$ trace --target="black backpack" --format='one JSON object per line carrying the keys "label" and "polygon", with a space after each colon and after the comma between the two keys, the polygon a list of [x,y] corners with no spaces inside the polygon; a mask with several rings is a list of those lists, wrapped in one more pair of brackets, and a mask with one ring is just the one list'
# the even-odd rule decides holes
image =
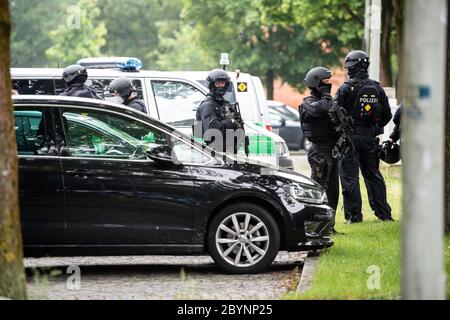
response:
{"label": "black backpack", "polygon": [[377,124],[381,118],[381,114],[382,108],[380,100],[379,86],[378,83],[370,79],[368,79],[361,81],[351,80],[347,83],[352,87],[352,91],[354,98],[354,105],[351,112],[351,116],[358,121],[365,123],[369,125]]}

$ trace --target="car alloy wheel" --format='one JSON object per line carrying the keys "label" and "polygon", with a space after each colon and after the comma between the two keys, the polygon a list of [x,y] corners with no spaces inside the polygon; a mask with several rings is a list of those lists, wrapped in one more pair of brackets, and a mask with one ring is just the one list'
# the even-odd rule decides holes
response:
{"label": "car alloy wheel", "polygon": [[208,247],[211,255],[218,265],[220,265],[224,270],[235,273],[249,273],[261,271],[273,261],[278,251],[280,244],[280,235],[278,227],[272,216],[264,209],[252,204],[236,204],[227,208],[214,218],[211,224],[208,236]]}
{"label": "car alloy wheel", "polygon": [[223,220],[219,226],[216,233],[216,243],[217,249],[223,259],[234,266],[243,267],[253,266],[266,255],[270,242],[270,237],[266,225],[257,217],[249,213],[241,212],[230,215]]}

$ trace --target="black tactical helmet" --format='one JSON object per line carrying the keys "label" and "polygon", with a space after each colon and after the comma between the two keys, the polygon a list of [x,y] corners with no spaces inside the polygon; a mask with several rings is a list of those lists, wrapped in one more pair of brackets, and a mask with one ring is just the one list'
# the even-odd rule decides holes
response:
{"label": "black tactical helmet", "polygon": [[230,77],[229,77],[227,72],[221,69],[215,69],[211,71],[210,71],[206,79],[209,83],[208,82],[208,86],[210,90],[214,88],[214,83],[218,81],[223,81],[227,82],[226,86],[227,88],[230,82]]}
{"label": "black tactical helmet", "polygon": [[117,93],[125,100],[129,97],[132,92],[136,90],[134,86],[133,85],[131,80],[125,77],[121,77],[114,80],[110,83],[109,88],[110,93]]}
{"label": "black tactical helmet", "polygon": [[345,61],[345,65],[348,70],[361,69],[365,69],[366,71],[370,64],[370,61],[369,56],[366,52],[358,50],[354,50],[356,51],[352,51],[346,56]]}
{"label": "black tactical helmet", "polygon": [[322,80],[331,78],[332,74],[330,70],[323,67],[318,67],[311,69],[306,75],[306,76],[304,80],[306,84],[309,88],[317,88]]}
{"label": "black tactical helmet", "polygon": [[62,75],[62,79],[68,84],[77,83],[82,83],[86,82],[88,75],[87,71],[86,70],[83,66],[75,64],[76,65],[71,65],[65,68]]}
{"label": "black tactical helmet", "polygon": [[389,164],[394,164],[400,161],[400,147],[397,143],[393,143],[390,141],[385,141],[382,146],[381,149],[380,159]]}

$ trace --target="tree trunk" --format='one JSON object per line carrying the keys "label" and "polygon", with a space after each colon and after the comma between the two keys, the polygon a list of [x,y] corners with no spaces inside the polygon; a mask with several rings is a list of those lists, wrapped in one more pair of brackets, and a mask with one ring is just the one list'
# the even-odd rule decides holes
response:
{"label": "tree trunk", "polygon": [[380,52],[381,56],[380,63],[380,82],[382,86],[387,87],[392,87],[393,83],[392,76],[391,49],[391,41],[392,23],[392,19],[394,8],[392,2],[394,0],[382,0],[382,14],[381,21],[382,19],[381,41],[381,45]]}
{"label": "tree trunk", "polygon": [[8,0],[0,0],[0,295],[14,299],[26,299],[25,279],[23,261],[22,241],[19,215],[18,192],[18,165],[11,94],[10,63],[10,31],[11,27],[9,15]]}
{"label": "tree trunk", "polygon": [[393,4],[394,8],[394,18],[396,34],[396,51],[398,59],[398,72],[396,82],[396,97],[398,102],[403,101],[406,97],[406,89],[403,85],[406,83],[406,79],[404,79],[404,72],[403,54],[403,49],[404,45],[403,40],[403,24],[404,4],[404,0],[394,0]]}
{"label": "tree trunk", "polygon": [[274,73],[273,69],[268,69],[266,73],[266,81],[267,95],[267,99],[269,100],[273,100],[274,96]]}
{"label": "tree trunk", "polygon": [[[449,98],[450,92],[450,41],[448,41],[447,46],[447,95],[446,93],[447,101],[446,124],[446,152],[445,150],[446,158],[446,174],[445,193],[446,197],[445,202],[445,232],[450,235],[450,96]],[[448,20],[450,17],[450,5],[448,5],[447,30],[447,40],[450,34],[450,23]]]}

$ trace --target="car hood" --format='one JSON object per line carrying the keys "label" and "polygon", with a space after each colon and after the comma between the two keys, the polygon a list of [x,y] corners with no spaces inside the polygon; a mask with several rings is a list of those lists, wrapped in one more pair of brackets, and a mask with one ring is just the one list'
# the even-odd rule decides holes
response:
{"label": "car hood", "polygon": [[[251,174],[255,174],[263,176],[270,176],[285,183],[290,183],[294,182],[313,186],[317,188],[322,189],[322,187],[316,182],[310,178],[302,174],[274,165],[264,162],[244,157],[236,157],[233,155],[227,155],[227,164],[224,165],[230,169],[242,171]],[[234,159],[235,163],[232,163]]]}

